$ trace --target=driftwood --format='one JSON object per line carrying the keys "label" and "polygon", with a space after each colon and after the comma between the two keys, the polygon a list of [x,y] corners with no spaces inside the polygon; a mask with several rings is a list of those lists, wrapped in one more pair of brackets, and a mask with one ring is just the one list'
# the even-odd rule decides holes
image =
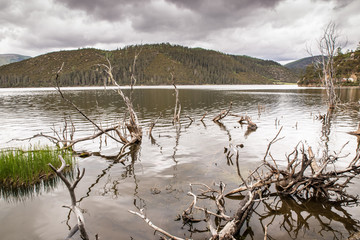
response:
{"label": "driftwood", "polygon": [[[233,237],[239,234],[240,229],[252,212],[254,204],[259,195],[258,193],[250,191],[244,199],[240,201],[238,209],[232,217],[226,215],[224,194],[225,184],[220,182],[219,186],[220,190],[216,190],[204,184],[190,184],[191,189],[195,186],[203,187],[200,191],[201,193],[197,195],[192,192],[188,192],[188,195],[193,197],[193,200],[187,209],[183,211],[181,218],[185,224],[194,223],[204,221],[206,222],[211,234],[211,240],[223,240],[234,239]],[[141,208],[140,212],[136,212],[128,210],[130,213],[136,215],[141,218],[151,227],[157,232],[171,239],[180,240],[185,240],[171,234],[152,223],[150,219],[146,217]],[[197,206],[198,198],[205,199],[214,199],[214,200],[218,212],[213,212],[205,208]],[[225,221],[225,225],[221,229],[219,224],[216,228],[210,216],[217,217],[217,222]],[[200,219],[195,219],[192,214],[196,211],[203,211],[204,217]]]}
{"label": "driftwood", "polygon": [[194,120],[194,119],[187,115],[184,116],[187,117],[190,121],[191,124]]}
{"label": "driftwood", "polygon": [[[346,168],[338,170],[335,166],[337,160],[341,158],[341,151],[345,146],[333,155],[327,154],[320,158],[316,157],[311,147],[305,148],[304,144],[300,142],[290,154],[286,156],[287,164],[281,167],[271,153],[271,146],[283,138],[280,135],[282,128],[281,127],[277,134],[269,143],[261,164],[244,179],[240,173],[239,156],[238,150],[244,145],[231,145],[223,151],[227,156],[228,162],[233,165],[232,157],[235,156],[231,151],[236,151],[236,163],[237,171],[242,183],[238,188],[232,190],[225,194],[225,183],[219,182],[219,191],[202,183],[194,183],[190,184],[191,191],[187,194],[193,198],[188,208],[182,212],[181,218],[184,224],[192,225],[198,222],[206,222],[207,230],[211,235],[210,239],[215,240],[221,240],[234,239],[240,236],[242,226],[251,215],[255,207],[255,203],[271,197],[276,197],[294,199],[298,199],[305,202],[310,199],[316,199],[322,201],[327,201],[340,204],[353,204],[357,202],[357,197],[351,195],[346,192],[346,188],[350,182],[356,175],[360,173],[360,147],[357,148],[355,157],[350,162]],[[226,213],[225,204],[225,197],[236,194],[242,195],[245,192],[245,197],[240,201],[238,209],[234,215],[230,216]],[[132,212],[145,220],[150,226],[170,239],[182,239],[168,233],[160,228],[153,225],[149,219],[142,213],[136,213]],[[200,207],[198,202],[204,199],[214,202],[215,210],[210,210],[212,206]],[[265,226],[263,224],[264,234],[264,239],[268,239],[268,226],[272,221]],[[265,202],[263,203],[265,207],[270,206]],[[199,212],[203,215],[199,218]],[[192,190],[196,187],[197,191]]]}
{"label": "driftwood", "polygon": [[246,115],[247,116],[241,116],[240,120],[238,121],[240,124],[244,124],[246,122],[248,125],[248,130],[254,131],[258,128],[256,124],[252,121],[250,117]]}
{"label": "driftwood", "polygon": [[143,211],[143,209],[140,209],[140,212],[136,212],[134,211],[128,210],[128,212],[137,216],[141,218],[151,227],[157,232],[158,232],[165,236],[171,238],[169,239],[178,240],[185,240],[185,239],[174,236],[152,223],[151,220],[146,217]]}
{"label": "driftwood", "polygon": [[69,192],[71,200],[71,206],[67,207],[75,214],[77,220],[77,224],[76,225],[70,232],[67,238],[65,239],[70,239],[79,229],[81,238],[85,240],[89,240],[89,237],[86,231],[84,218],[80,208],[77,206],[77,202],[75,194],[75,189],[77,185],[83,177],[85,173],[85,169],[83,169],[81,173],[79,169],[77,169],[77,175],[75,181],[71,184],[65,176],[64,177],[63,171],[67,166],[65,161],[59,154],[59,158],[61,162],[61,167],[57,170],[53,165],[49,164],[50,167],[62,181],[63,181],[67,188]]}
{"label": "driftwood", "polygon": [[359,122],[358,129],[355,131],[349,132],[349,134],[354,135],[360,136],[360,124]]}
{"label": "driftwood", "polygon": [[204,119],[208,113],[207,111],[206,113],[204,113],[200,120],[201,121],[203,122]]}
{"label": "driftwood", "polygon": [[232,106],[232,102],[230,102],[230,105],[228,110],[224,110],[222,111],[215,117],[213,119],[214,122],[219,122],[219,121],[227,116],[231,110]]}
{"label": "driftwood", "polygon": [[[192,214],[194,210],[199,210],[203,212],[205,216],[205,220],[210,231],[212,235],[210,239],[216,239],[223,240],[232,239],[239,234],[241,228],[245,222],[247,218],[251,215],[255,201],[259,198],[259,194],[254,191],[249,191],[245,198],[241,200],[239,204],[238,209],[235,214],[231,217],[226,214],[224,193],[225,189],[225,183],[220,182],[218,191],[204,184],[190,184],[191,187],[196,186],[201,186],[205,188],[200,189],[201,194],[197,195],[191,192],[187,194],[193,196],[194,200],[186,210],[182,214],[183,221],[194,221]],[[217,209],[216,213],[212,212],[205,208],[200,207],[196,206],[198,197],[209,199],[213,199],[215,203]],[[220,226],[221,225],[215,226],[210,216],[216,217],[218,221],[220,220],[225,222],[225,224],[221,229]]]}
{"label": "driftwood", "polygon": [[[174,110],[173,124],[181,122],[180,121],[181,105],[179,99],[179,92],[174,82],[173,84],[175,92],[175,98],[176,100]],[[172,78],[173,80],[173,74],[171,74]]]}
{"label": "driftwood", "polygon": [[149,128],[149,132],[147,133],[149,133],[149,137],[153,136],[152,135],[152,131],[158,120],[159,120],[161,116],[161,114],[158,118],[152,121]]}
{"label": "driftwood", "polygon": [[[320,161],[315,158],[311,148],[306,152],[302,144],[298,144],[292,153],[287,156],[287,166],[282,168],[279,167],[270,152],[271,144],[275,143],[281,130],[281,128],[277,135],[269,144],[262,163],[257,169],[252,172],[246,181],[252,182],[251,189],[269,189],[273,185],[276,189],[276,194],[295,196],[304,196],[308,198],[314,197],[318,198],[322,197],[330,200],[333,197],[335,197],[334,201],[355,201],[357,198],[346,193],[345,189],[353,178],[360,172],[360,150],[358,149],[354,158],[345,169],[338,170],[333,166],[331,171],[326,168],[334,164],[340,157],[341,150],[335,155],[329,155]],[[227,196],[245,191],[250,189],[245,184],[244,185],[230,191]],[[259,172],[265,172],[262,174]]]}

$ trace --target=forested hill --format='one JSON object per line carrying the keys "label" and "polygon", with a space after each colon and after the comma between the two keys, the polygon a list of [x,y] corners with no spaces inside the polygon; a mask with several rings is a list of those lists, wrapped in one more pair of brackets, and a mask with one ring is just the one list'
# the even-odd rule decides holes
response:
{"label": "forested hill", "polygon": [[136,63],[135,72],[137,79],[137,85],[157,85],[172,84],[171,77],[172,72],[176,84],[272,84],[278,82],[296,82],[297,78],[292,72],[274,61],[262,60],[245,56],[229,55],[214,51],[197,48],[190,48],[165,44],[157,44],[153,45],[131,46],[118,50],[108,51],[93,49],[82,49],[70,51],[53,52],[16,63],[0,66],[0,87],[43,87],[54,86],[55,74],[64,61],[64,67],[59,79],[62,86],[84,86],[103,85],[106,75],[98,65],[102,63],[106,64],[107,57],[113,66],[113,75],[121,85],[128,85],[130,81],[131,69],[134,59],[135,53],[140,53]]}
{"label": "forested hill", "polygon": [[[334,79],[336,85],[344,85],[359,86],[360,82],[360,49],[358,48],[357,50],[348,52],[344,54],[340,52],[334,58],[334,66],[335,74]],[[303,74],[300,78],[298,85],[307,86],[318,86],[322,85],[322,71],[321,66],[316,67],[314,64],[309,64]]]}

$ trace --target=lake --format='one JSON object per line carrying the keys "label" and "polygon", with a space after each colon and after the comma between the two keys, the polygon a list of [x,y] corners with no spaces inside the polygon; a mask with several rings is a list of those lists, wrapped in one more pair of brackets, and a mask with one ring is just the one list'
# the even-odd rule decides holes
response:
{"label": "lake", "polygon": [[[174,220],[189,206],[193,199],[186,194],[190,190],[189,183],[203,183],[211,186],[222,181],[229,192],[241,183],[235,164],[228,163],[224,149],[232,145],[244,144],[239,151],[239,166],[244,177],[261,163],[269,143],[282,127],[280,136],[285,137],[271,146],[271,153],[281,167],[284,163],[286,154],[290,154],[299,142],[311,147],[319,159],[327,147],[331,153],[342,149],[342,157],[337,164],[337,168],[343,167],[354,157],[358,139],[347,132],[356,130],[359,122],[359,106],[336,110],[333,114],[327,139],[323,135],[322,123],[318,118],[319,114],[327,114],[326,91],[320,88],[302,88],[294,86],[179,86],[179,97],[182,108],[180,125],[173,125],[172,120],[175,101],[174,89],[170,86],[154,87],[137,87],[134,91],[134,107],[143,130],[143,141],[137,150],[126,156],[123,164],[112,160],[119,152],[121,145],[106,137],[76,144],[74,150],[96,152],[92,156],[85,158],[75,157],[79,169],[86,168],[86,173],[76,189],[76,195],[85,218],[87,230],[92,238],[98,233],[100,239],[160,239],[142,219],[127,211],[145,208],[146,216],[156,225],[179,237],[198,239],[208,239],[210,235],[204,222],[191,225]],[[351,233],[360,230],[360,209],[355,205],[335,206],[317,202],[299,202],[294,200],[274,198],[258,205],[250,220],[242,230],[246,239],[264,239],[264,226],[271,222],[267,233],[274,239],[346,239]],[[96,129],[62,99],[53,88],[36,89],[0,89],[0,148],[26,147],[30,144],[47,144],[47,140],[38,138],[31,141],[18,141],[13,139],[28,138],[38,133],[53,134],[52,129],[61,130],[64,118],[70,116],[76,128],[75,138],[93,134]],[[36,239],[64,239],[76,220],[64,206],[70,204],[70,198],[64,183],[59,182],[49,185],[45,185],[24,193],[2,193],[0,200],[0,235],[3,240]],[[123,120],[126,109],[119,95],[110,88],[64,88],[64,94],[93,120],[105,128]],[[338,93],[342,102],[358,102],[360,98],[360,88],[342,88]],[[239,115],[248,115],[259,128],[249,133],[246,126],[238,123]],[[239,198],[225,198],[227,214],[232,215],[237,210]],[[231,114],[216,124],[211,119],[229,107],[231,101],[232,105]],[[355,178],[348,192],[358,194],[359,179]],[[161,116],[152,131],[152,138],[148,133],[151,122]],[[199,202],[199,206],[205,207],[206,202]],[[207,112],[204,122],[199,120]],[[208,205],[210,209],[215,210],[215,205]],[[187,116],[194,118],[193,123]],[[125,88],[125,94],[130,90]]]}

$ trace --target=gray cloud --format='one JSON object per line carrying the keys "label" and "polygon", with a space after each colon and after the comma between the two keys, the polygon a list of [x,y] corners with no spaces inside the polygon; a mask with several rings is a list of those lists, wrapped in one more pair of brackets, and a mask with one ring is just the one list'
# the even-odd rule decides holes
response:
{"label": "gray cloud", "polygon": [[179,0],[29,0],[0,0],[0,53],[15,52],[31,55],[36,55],[50,51],[83,47],[98,47],[110,49],[132,44],[166,42],[194,47],[203,47],[234,54],[242,54],[274,60],[288,60],[306,56],[305,46],[308,42],[315,41],[319,36],[324,25],[331,20],[337,22],[343,34],[349,35],[349,43],[354,44],[350,48],[360,40],[360,30],[357,25],[360,20],[360,3],[356,0]]}
{"label": "gray cloud", "polygon": [[57,3],[62,4],[70,9],[75,9],[83,11],[87,14],[93,17],[98,20],[117,21],[121,21],[134,15],[135,15],[138,10],[143,8],[147,5],[152,1],[142,0],[131,1],[127,0],[75,0],[77,1],[69,0],[53,0]]}

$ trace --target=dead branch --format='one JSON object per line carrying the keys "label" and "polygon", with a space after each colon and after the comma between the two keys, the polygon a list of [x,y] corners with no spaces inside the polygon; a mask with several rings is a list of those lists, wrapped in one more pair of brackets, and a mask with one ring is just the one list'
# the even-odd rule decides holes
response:
{"label": "dead branch", "polygon": [[194,120],[194,119],[187,115],[184,116],[186,117],[190,120],[191,124]]}
{"label": "dead branch", "polygon": [[173,84],[175,92],[175,98],[176,98],[174,110],[173,124],[178,123],[179,123],[180,119],[181,105],[179,99],[179,92],[177,88],[173,79],[173,75],[171,72],[172,81],[174,82]]}
{"label": "dead branch", "polygon": [[89,240],[89,237],[86,231],[85,226],[84,218],[80,208],[77,205],[77,203],[75,193],[75,189],[77,185],[83,177],[85,173],[85,168],[81,173],[79,169],[77,169],[77,175],[75,181],[71,184],[65,176],[64,177],[63,171],[67,166],[65,160],[61,157],[63,156],[59,155],[59,158],[61,162],[61,165],[59,169],[57,169],[51,164],[49,164],[50,167],[56,174],[64,183],[68,189],[70,195],[71,201],[71,205],[69,208],[73,211],[75,215],[77,220],[77,224],[75,227],[75,230],[70,232],[71,236],[72,235],[77,231],[76,229],[79,229],[81,238],[85,240]]}
{"label": "dead branch", "polygon": [[356,131],[348,132],[349,134],[354,135],[360,136],[360,122],[358,125],[358,129]]}
{"label": "dead branch", "polygon": [[140,212],[136,212],[134,211],[128,210],[128,212],[137,216],[141,218],[151,227],[156,231],[171,239],[176,240],[185,240],[185,239],[174,236],[159,227],[158,227],[152,223],[150,219],[147,218],[143,212],[143,209],[140,209]]}
{"label": "dead branch", "polygon": [[248,130],[254,131],[258,128],[256,124],[253,122],[252,121],[250,117],[246,115],[245,116],[241,116],[240,120],[238,121],[240,124],[244,124],[246,122],[248,125]]}
{"label": "dead branch", "polygon": [[[191,188],[196,185],[201,186],[206,188],[204,189],[199,189],[200,193],[198,196],[191,192],[187,194],[193,196],[193,200],[189,207],[183,212],[183,220],[193,221],[192,213],[194,208],[203,212],[205,216],[204,220],[207,224],[212,235],[211,239],[219,239],[223,240],[228,239],[232,239],[240,230],[242,226],[246,220],[251,214],[255,200],[258,196],[258,194],[252,191],[249,191],[248,195],[240,202],[239,207],[233,218],[225,214],[225,201],[224,197],[225,185],[224,183],[220,182],[218,191],[210,187],[205,184],[190,184]],[[206,208],[202,208],[197,206],[197,197],[199,196],[206,199],[212,199],[215,201],[215,205],[217,209],[217,213],[213,213]],[[220,231],[214,227],[210,216],[214,216],[227,222],[221,231]]]}
{"label": "dead branch", "polygon": [[[20,139],[12,139],[15,141],[22,141],[31,140],[35,138],[42,137],[47,139],[53,143],[58,146],[63,143],[63,148],[71,148],[77,143],[85,141],[92,140],[104,134],[112,131],[116,131],[117,133],[118,126],[114,126],[116,127],[112,127],[104,129],[90,136],[85,137],[77,139],[63,139],[59,137],[55,137],[50,135],[47,135],[42,133],[36,134],[31,137]],[[117,142],[119,142],[123,144],[127,144],[129,142],[125,139],[117,139]],[[125,140],[126,142],[122,141]]]}
{"label": "dead branch", "polygon": [[99,130],[103,133],[101,134],[105,134],[109,137],[118,142],[123,143],[106,132],[98,125],[92,120],[83,112],[70,100],[64,96],[63,92],[61,91],[58,79],[64,65],[64,62],[61,67],[58,71],[55,79],[56,87],[56,89],[59,93],[62,99],[72,106],[75,110],[81,114],[84,118],[92,124]]}
{"label": "dead branch", "polygon": [[213,119],[214,122],[219,122],[219,121],[227,116],[231,110],[232,106],[232,102],[230,102],[230,105],[228,110],[224,110],[219,114],[215,117]]}
{"label": "dead branch", "polygon": [[206,116],[208,113],[207,111],[206,113],[204,113],[200,120],[201,121],[203,121]]}
{"label": "dead branch", "polygon": [[[348,194],[344,191],[350,182],[360,171],[360,165],[358,164],[359,156],[358,152],[347,168],[340,170],[335,170],[327,171],[328,164],[335,162],[339,157],[340,152],[335,155],[330,155],[320,161],[322,163],[319,167],[310,146],[307,153],[302,145],[298,146],[301,149],[295,151],[287,157],[287,166],[281,169],[276,163],[276,161],[269,152],[271,145],[278,140],[279,131],[275,138],[269,144],[263,162],[262,167],[266,174],[256,176],[254,172],[249,176],[255,183],[249,187],[245,186],[241,186],[229,192],[226,196],[252,189],[260,189],[264,188],[268,189],[274,184],[277,194],[285,195],[313,197],[317,198],[324,197],[328,199],[333,196],[335,201],[353,201],[357,198]],[[268,155],[272,158],[272,163],[265,159]],[[292,155],[293,159],[289,159]]]}
{"label": "dead branch", "polygon": [[151,122],[149,129],[149,138],[152,134],[152,131],[158,120],[160,119],[161,115],[159,115],[159,117]]}
{"label": "dead branch", "polygon": [[[240,202],[239,207],[233,219],[226,224],[223,229],[219,232],[218,237],[219,240],[222,240],[233,239],[235,235],[237,235],[239,232],[246,219],[250,216],[253,208],[254,202],[255,204],[254,200],[258,198],[258,193],[255,193],[251,191],[249,191],[245,198]],[[214,236],[213,237],[213,239],[217,239]]]}

